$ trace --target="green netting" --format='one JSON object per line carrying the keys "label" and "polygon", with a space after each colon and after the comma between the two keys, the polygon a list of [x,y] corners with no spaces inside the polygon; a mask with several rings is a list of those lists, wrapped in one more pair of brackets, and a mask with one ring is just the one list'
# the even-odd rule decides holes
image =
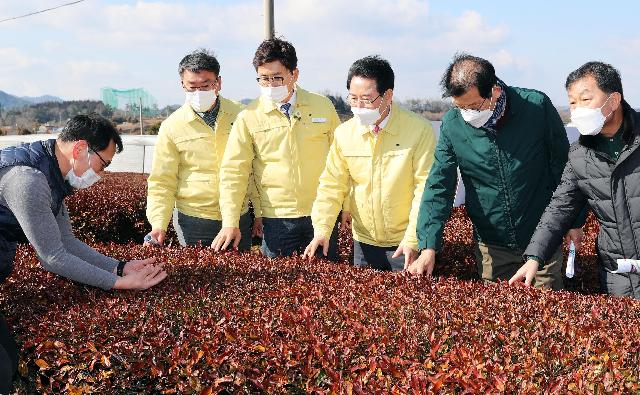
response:
{"label": "green netting", "polygon": [[122,90],[106,87],[101,89],[101,99],[104,104],[114,109],[119,109],[134,112],[138,112],[141,99],[143,115],[155,115],[159,112],[156,99],[145,90],[141,88]]}

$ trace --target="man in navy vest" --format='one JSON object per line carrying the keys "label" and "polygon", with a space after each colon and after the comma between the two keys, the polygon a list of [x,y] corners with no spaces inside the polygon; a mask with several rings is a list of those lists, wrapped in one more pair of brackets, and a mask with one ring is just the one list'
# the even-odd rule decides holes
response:
{"label": "man in navy vest", "polygon": [[[0,150],[0,282],[10,276],[18,242],[27,242],[32,245],[45,269],[78,282],[106,289],[146,289],[161,282],[167,275],[162,266],[155,264],[155,258],[125,262],[104,256],[77,239],[72,232],[70,219],[63,199],[77,189],[87,188],[100,179],[99,173],[109,165],[115,153],[123,150],[122,141],[114,126],[107,120],[96,114],[74,116],[70,119],[58,138],[10,147]],[[18,348],[0,313],[0,394],[10,393],[18,362]]]}

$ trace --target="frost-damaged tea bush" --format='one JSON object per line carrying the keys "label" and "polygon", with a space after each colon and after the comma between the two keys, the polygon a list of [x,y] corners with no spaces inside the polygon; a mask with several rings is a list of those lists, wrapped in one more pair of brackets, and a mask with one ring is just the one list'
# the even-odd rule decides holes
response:
{"label": "frost-damaged tea bush", "polygon": [[[100,251],[120,259],[141,258],[152,253],[165,262],[170,275],[161,285],[144,292],[107,292],[73,283],[41,270],[31,247],[20,247],[14,273],[0,289],[0,309],[5,312],[22,346],[18,392],[215,394],[220,393],[343,393],[348,394],[395,393],[640,393],[640,303],[633,300],[573,292],[557,292],[474,282],[470,227],[463,210],[456,210],[446,230],[447,243],[438,266],[439,278],[431,280],[354,268],[345,263],[305,262],[296,257],[271,261],[252,254],[215,254],[206,248],[174,248],[146,250],[136,244],[93,243]],[[589,265],[578,282],[586,293],[594,292]],[[589,222],[587,257],[593,257],[593,221]]]}
{"label": "frost-damaged tea bush", "polygon": [[[145,292],[106,292],[74,284],[41,270],[32,251],[21,247],[15,273],[2,288],[2,305],[22,344],[21,385],[50,393],[88,391],[103,393],[307,393],[392,393],[465,392],[472,393],[518,392],[536,394],[546,391],[605,392],[640,392],[640,303],[625,299],[565,292],[541,291],[446,278],[433,281],[354,268],[344,264],[311,263],[295,258],[270,261],[253,255],[213,254],[210,250],[194,248],[161,250],[156,255],[167,263],[170,276],[163,284]],[[106,253],[125,259],[145,255],[140,246],[112,244],[98,246]]]}
{"label": "frost-damaged tea bush", "polygon": [[131,173],[108,173],[101,181],[90,188],[76,191],[73,195],[65,200],[69,210],[74,232],[81,239],[88,242],[103,241],[107,240],[122,243],[132,241],[141,242],[146,230],[151,228],[145,216],[146,202],[146,175]]}

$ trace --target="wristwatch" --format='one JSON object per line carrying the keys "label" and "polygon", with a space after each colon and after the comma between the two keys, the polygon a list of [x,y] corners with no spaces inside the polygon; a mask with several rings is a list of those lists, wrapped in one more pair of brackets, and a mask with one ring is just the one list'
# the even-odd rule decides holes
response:
{"label": "wristwatch", "polygon": [[128,261],[122,260],[121,259],[118,263],[116,272],[117,276],[118,276],[122,277],[124,268],[127,262]]}

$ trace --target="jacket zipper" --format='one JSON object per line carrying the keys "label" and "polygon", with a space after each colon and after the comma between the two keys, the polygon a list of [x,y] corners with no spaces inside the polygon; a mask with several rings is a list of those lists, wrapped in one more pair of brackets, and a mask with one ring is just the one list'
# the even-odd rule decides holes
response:
{"label": "jacket zipper", "polygon": [[510,238],[509,242],[515,244],[514,247],[521,248],[517,245],[517,241],[514,235],[514,228],[511,216],[510,209],[511,211],[509,189],[506,183],[504,172],[503,163],[501,159],[500,151],[495,137],[490,131],[488,134],[491,142],[493,143],[496,154],[501,182],[505,197],[504,200],[506,208],[505,213],[507,220],[507,224],[509,228],[509,234]]}

